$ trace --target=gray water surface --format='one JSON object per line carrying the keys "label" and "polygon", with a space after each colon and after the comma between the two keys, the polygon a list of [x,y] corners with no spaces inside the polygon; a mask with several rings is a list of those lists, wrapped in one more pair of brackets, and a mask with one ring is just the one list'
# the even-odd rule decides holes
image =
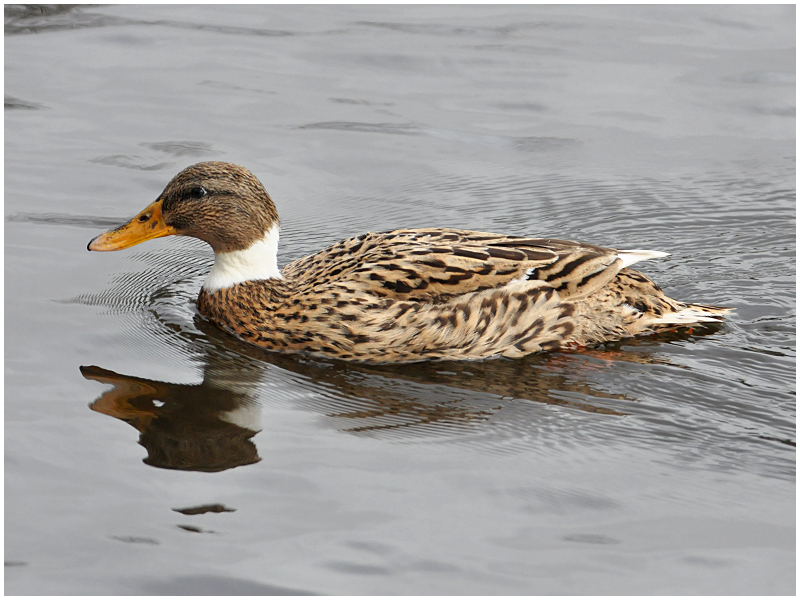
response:
{"label": "gray water surface", "polygon": [[[794,6],[465,6],[147,6],[5,8],[5,592],[23,594],[793,594],[795,587],[795,11]],[[87,253],[89,239],[141,211],[181,168],[203,160],[224,160],[248,167],[266,184],[282,218],[280,265],[348,236],[402,227],[451,227],[573,239],[614,247],[662,250],[671,256],[640,265],[671,297],[737,309],[724,325],[515,360],[371,367],[267,354],[231,338],[198,316],[193,304],[213,256],[196,240],[166,238],[119,253]]]}

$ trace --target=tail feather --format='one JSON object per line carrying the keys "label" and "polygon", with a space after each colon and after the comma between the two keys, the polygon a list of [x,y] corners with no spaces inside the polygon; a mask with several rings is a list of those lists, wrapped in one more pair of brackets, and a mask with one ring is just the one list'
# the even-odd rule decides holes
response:
{"label": "tail feather", "polygon": [[624,268],[630,265],[643,260],[647,260],[669,256],[669,253],[658,251],[652,251],[636,249],[631,250],[619,250],[617,256],[622,262],[620,268]]}
{"label": "tail feather", "polygon": [[649,321],[654,324],[689,324],[705,322],[720,322],[724,320],[724,316],[735,309],[730,308],[695,304],[688,304],[686,307],[678,311],[664,314]]}

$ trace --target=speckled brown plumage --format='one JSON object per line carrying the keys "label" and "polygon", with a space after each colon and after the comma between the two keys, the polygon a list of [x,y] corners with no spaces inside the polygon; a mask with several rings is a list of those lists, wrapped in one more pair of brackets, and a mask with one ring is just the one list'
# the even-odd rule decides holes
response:
{"label": "speckled brown plumage", "polygon": [[629,337],[665,328],[649,322],[648,315],[681,310],[688,305],[667,298],[656,285],[640,273],[629,269],[620,270],[616,250],[559,240],[518,238],[480,232],[422,229],[367,234],[340,242],[318,253],[285,266],[282,279],[242,283],[212,294],[202,290],[197,304],[201,313],[244,340],[269,349],[371,362],[399,362],[430,359],[475,359],[496,356],[516,357],[535,352]]}
{"label": "speckled brown plumage", "polygon": [[[447,359],[481,359],[495,356],[518,357],[535,352],[620,339],[696,321],[719,321],[729,309],[682,303],[666,297],[657,285],[639,272],[626,268],[618,250],[575,242],[446,229],[411,229],[361,235],[338,243],[314,255],[292,262],[274,277],[236,281],[219,289],[209,284],[201,290],[197,304],[199,311],[220,327],[249,342],[270,350],[376,363]],[[208,240],[219,259],[260,240],[279,221],[273,203],[254,176],[241,167],[224,163],[200,163],[177,175],[161,195],[164,222],[177,233]],[[203,187],[203,198],[191,191]]]}

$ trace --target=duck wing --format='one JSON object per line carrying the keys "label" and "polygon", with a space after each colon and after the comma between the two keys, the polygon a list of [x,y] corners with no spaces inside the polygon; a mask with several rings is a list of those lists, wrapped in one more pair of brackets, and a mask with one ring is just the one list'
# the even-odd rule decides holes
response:
{"label": "duck wing", "polygon": [[[443,302],[457,296],[491,288],[500,288],[514,281],[541,281],[557,290],[562,298],[586,295],[611,281],[622,267],[633,262],[626,252],[565,240],[508,236],[500,234],[452,229],[407,229],[378,233],[370,233],[340,242],[316,254],[291,263],[284,270],[284,275],[294,280],[300,291],[321,286],[344,286],[349,292],[363,292],[379,297],[389,297],[401,300]],[[663,254],[644,252],[639,260]]]}

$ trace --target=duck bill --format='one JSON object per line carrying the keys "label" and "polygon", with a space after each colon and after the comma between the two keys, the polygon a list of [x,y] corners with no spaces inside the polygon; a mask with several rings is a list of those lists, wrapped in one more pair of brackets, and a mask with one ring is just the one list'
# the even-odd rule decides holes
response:
{"label": "duck bill", "polygon": [[151,239],[177,234],[176,228],[165,224],[162,213],[161,201],[156,201],[148,206],[139,214],[127,223],[104,233],[94,238],[88,245],[88,251],[113,251],[128,248]]}

